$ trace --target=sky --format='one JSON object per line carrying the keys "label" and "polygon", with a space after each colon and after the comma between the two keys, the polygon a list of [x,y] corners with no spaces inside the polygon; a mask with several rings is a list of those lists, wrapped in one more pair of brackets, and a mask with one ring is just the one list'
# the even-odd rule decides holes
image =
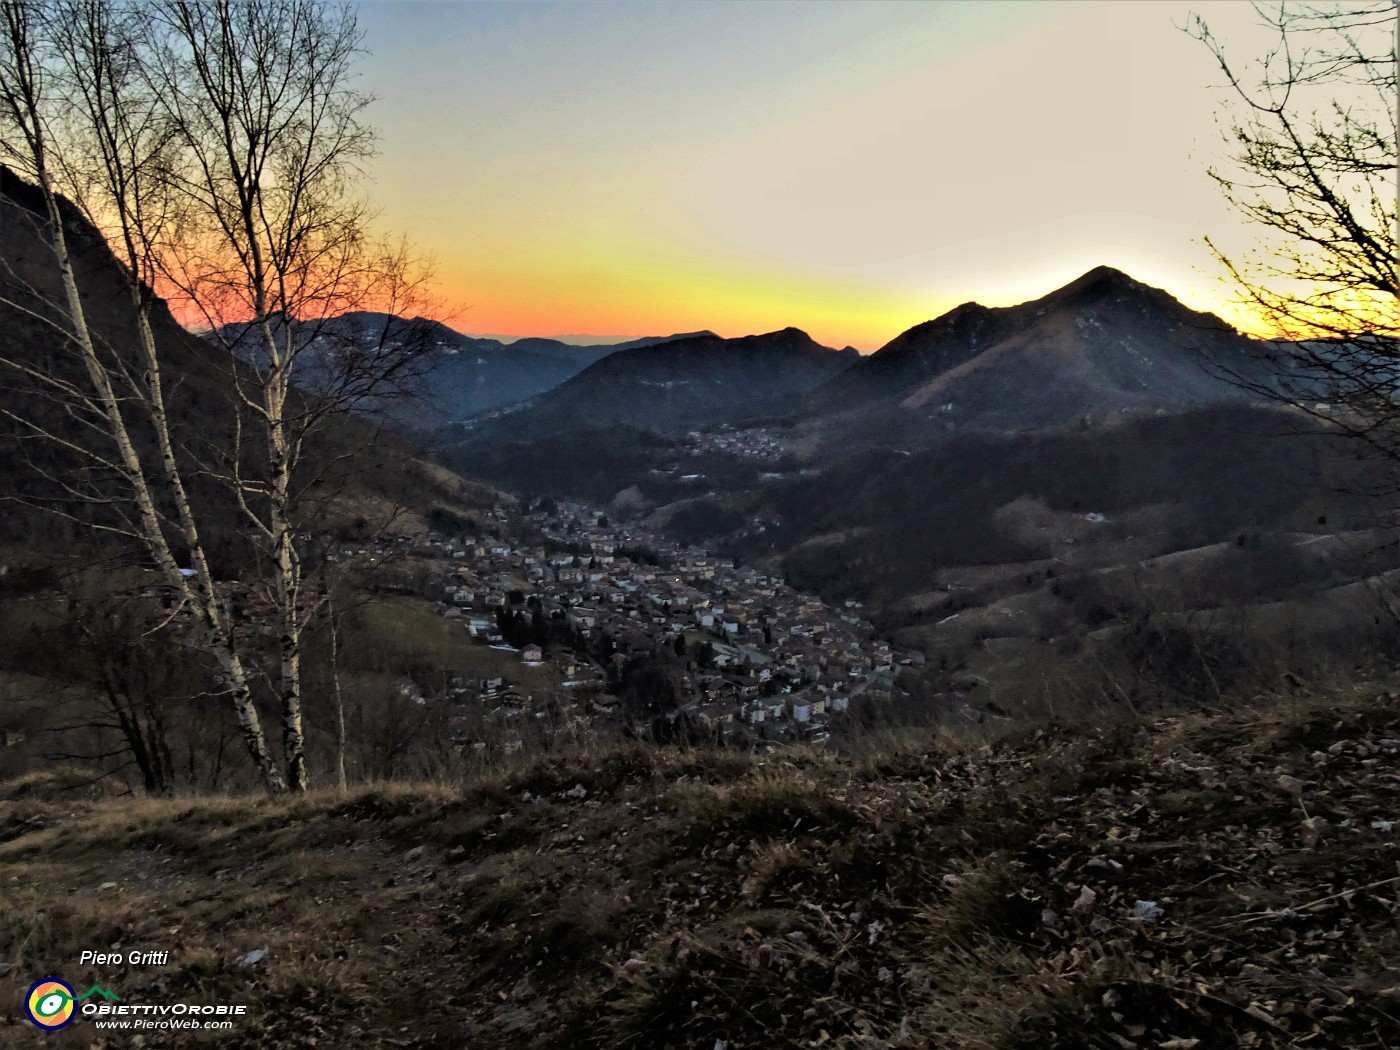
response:
{"label": "sky", "polygon": [[1198,11],[1234,55],[1261,54],[1269,40],[1249,3],[1097,0],[862,2],[855,0],[489,3],[370,0],[359,7],[366,48],[360,86],[378,96],[368,115],[381,134],[369,190],[383,225],[432,259],[438,315],[461,332],[506,336],[629,337],[709,329],[727,337],[798,326],[822,343],[873,351],[904,330],[968,300],[1004,306],[1040,296],[1101,263],[1242,323],[1203,237],[1229,248],[1247,243],[1251,233],[1223,202],[1206,169],[1226,154],[1218,116],[1228,93],[1207,49],[1180,29]]}

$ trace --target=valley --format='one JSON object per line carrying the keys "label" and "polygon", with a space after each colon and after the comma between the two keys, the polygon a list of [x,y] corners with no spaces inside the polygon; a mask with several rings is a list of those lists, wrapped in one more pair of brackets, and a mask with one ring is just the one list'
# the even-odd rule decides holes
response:
{"label": "valley", "polygon": [[338,0],[0,0],[0,1050],[476,1050],[1386,1050],[1400,1045],[1400,246],[1395,175],[1400,6],[1063,3],[343,3]]}
{"label": "valley", "polygon": [[[1102,267],[1023,307],[988,309],[970,303],[910,331],[826,379],[794,378],[784,399],[739,415],[723,395],[700,401],[698,379],[682,412],[673,412],[633,375],[644,360],[655,370],[667,344],[610,359],[545,395],[470,427],[443,431],[437,454],[444,464],[527,495],[591,500],[620,522],[646,526],[773,575],[835,603],[860,602],[881,637],[919,652],[920,664],[899,674],[900,692],[919,698],[926,719],[963,723],[1089,708],[1133,709],[1278,682],[1281,675],[1318,673],[1338,660],[1362,660],[1390,645],[1395,624],[1384,598],[1389,574],[1400,568],[1384,493],[1394,484],[1390,466],[1365,456],[1326,418],[1264,396],[1285,384],[1278,353],[1114,270]],[[689,376],[684,356],[666,364]]]}
{"label": "valley", "polygon": [[[1111,268],[1103,267],[1017,308],[965,305],[902,334],[868,358],[820,346],[795,328],[728,341],[710,333],[577,348],[540,339],[486,347],[437,323],[351,313],[278,336],[306,344],[304,385],[313,399],[329,362],[410,355],[392,404],[359,398],[323,455],[350,468],[307,505],[322,566],[308,576],[311,679],[338,682],[338,705],[360,722],[367,769],[478,768],[583,735],[758,749],[804,742],[848,748],[873,726],[941,726],[951,731],[1059,717],[1117,717],[1301,681],[1390,648],[1398,631],[1385,596],[1400,559],[1382,493],[1391,482],[1385,466],[1358,456],[1326,418],[1263,399],[1274,353]],[[235,643],[264,651],[277,632],[274,593],[234,581],[255,556],[229,532],[215,589],[235,617]],[[443,407],[466,384],[490,407],[435,427],[424,391]],[[526,398],[508,369],[462,380],[460,362],[469,351],[533,374]],[[322,606],[343,608],[350,649],[337,656]],[[12,769],[30,762],[43,719],[15,726],[31,742],[7,755]],[[78,615],[19,661],[11,669],[29,675]],[[357,745],[321,731],[311,743],[320,755]],[[568,364],[568,375],[538,365],[541,353]],[[186,634],[200,628],[183,613],[168,624]]]}

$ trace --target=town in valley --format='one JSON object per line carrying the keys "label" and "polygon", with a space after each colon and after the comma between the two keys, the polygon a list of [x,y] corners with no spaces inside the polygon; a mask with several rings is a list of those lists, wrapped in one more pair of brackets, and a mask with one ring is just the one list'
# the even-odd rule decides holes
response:
{"label": "town in valley", "polygon": [[[891,696],[898,667],[923,662],[923,653],[897,651],[878,636],[854,599],[835,607],[790,587],[782,579],[631,525],[616,525],[605,512],[577,503],[541,500],[522,513],[497,506],[484,513],[480,529],[454,534],[399,535],[383,542],[344,546],[330,556],[342,569],[368,572],[378,589],[425,601],[460,631],[463,670],[450,676],[443,695],[432,695],[419,684],[405,681],[398,690],[408,703],[458,705],[453,740],[465,749],[518,751],[523,740],[616,727],[645,736],[685,737],[736,747],[770,747],[793,742],[825,744],[854,705],[881,703]],[[653,705],[642,719],[621,700],[625,670],[659,661],[677,669],[672,702]],[[473,645],[509,656],[504,672],[482,675],[469,672]]]}

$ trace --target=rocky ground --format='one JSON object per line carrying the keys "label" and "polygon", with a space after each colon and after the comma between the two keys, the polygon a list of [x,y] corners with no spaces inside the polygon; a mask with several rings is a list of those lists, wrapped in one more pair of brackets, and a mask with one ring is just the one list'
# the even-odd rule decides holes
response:
{"label": "rocky ground", "polygon": [[[467,1047],[918,1047],[1059,1048],[1392,1047],[1400,1042],[1400,702],[1383,682],[1331,697],[1286,698],[1217,714],[1198,713],[1107,728],[1047,728],[988,745],[892,745],[861,761],[795,750],[768,757],[633,748],[560,757],[466,785],[386,786],[292,800],[210,798],[151,800],[80,798],[54,776],[0,785],[0,977],[4,983],[0,1046]],[[44,975],[114,988],[125,1002],[237,1002],[250,1008],[232,1033],[111,1035],[85,1022],[42,1036],[21,1017],[24,989]],[[82,949],[169,950],[165,967],[79,967]]]}

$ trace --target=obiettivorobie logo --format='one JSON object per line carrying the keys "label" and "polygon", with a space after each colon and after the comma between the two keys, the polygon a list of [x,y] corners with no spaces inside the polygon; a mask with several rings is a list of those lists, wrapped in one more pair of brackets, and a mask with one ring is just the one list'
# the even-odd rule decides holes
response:
{"label": "obiettivorobie logo", "polygon": [[25,997],[25,1014],[35,1026],[46,1031],[55,1031],[65,1028],[82,1016],[98,1028],[171,1030],[184,1029],[226,1030],[233,1028],[236,1018],[246,1017],[249,1007],[245,1004],[219,1003],[213,1004],[178,1001],[171,1003],[126,1003],[111,989],[93,985],[80,995],[71,984],[58,978],[48,977],[32,983]]}
{"label": "obiettivorobie logo", "polygon": [[76,1004],[96,995],[109,1002],[121,1000],[113,991],[94,985],[81,995],[77,995],[70,984],[55,978],[46,978],[33,983],[26,997],[25,1006],[27,1015],[33,1024],[44,1030],[55,1030],[63,1028],[72,1023],[76,1012]]}

